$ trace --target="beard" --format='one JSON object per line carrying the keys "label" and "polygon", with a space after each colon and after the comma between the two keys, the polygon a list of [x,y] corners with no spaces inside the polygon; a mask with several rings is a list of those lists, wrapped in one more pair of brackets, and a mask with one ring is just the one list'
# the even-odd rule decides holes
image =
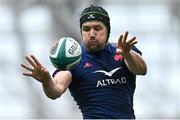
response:
{"label": "beard", "polygon": [[106,44],[107,43],[101,44],[97,41],[95,40],[91,40],[89,41],[85,44],[85,45],[87,52],[90,52],[95,53],[100,51],[103,50]]}

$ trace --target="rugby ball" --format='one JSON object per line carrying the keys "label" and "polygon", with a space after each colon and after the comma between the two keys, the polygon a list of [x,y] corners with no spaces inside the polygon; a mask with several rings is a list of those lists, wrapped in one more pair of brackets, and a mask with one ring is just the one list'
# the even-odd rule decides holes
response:
{"label": "rugby ball", "polygon": [[64,38],[60,38],[57,42],[55,42],[50,51],[50,60],[53,66],[60,70],[69,70],[73,68],[76,64],[78,64],[81,59],[82,55],[82,50],[80,45],[75,39],[68,37],[62,37]]}

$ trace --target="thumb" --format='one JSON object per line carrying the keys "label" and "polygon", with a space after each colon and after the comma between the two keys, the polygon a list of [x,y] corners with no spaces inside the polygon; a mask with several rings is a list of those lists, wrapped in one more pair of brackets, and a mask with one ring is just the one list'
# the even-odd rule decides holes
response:
{"label": "thumb", "polygon": [[116,54],[122,54],[122,50],[118,48],[116,50]]}
{"label": "thumb", "polygon": [[48,73],[47,69],[44,67],[42,67],[41,70],[43,73]]}
{"label": "thumb", "polygon": [[51,79],[51,76],[48,70],[44,67],[42,67],[41,70],[44,74],[44,77],[47,79]]}

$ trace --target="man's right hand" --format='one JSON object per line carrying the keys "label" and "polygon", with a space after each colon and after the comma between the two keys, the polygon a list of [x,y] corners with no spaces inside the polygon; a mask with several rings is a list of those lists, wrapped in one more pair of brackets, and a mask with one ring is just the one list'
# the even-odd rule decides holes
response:
{"label": "man's right hand", "polygon": [[63,94],[70,84],[72,80],[72,75],[70,71],[61,71],[56,74],[54,78],[52,78],[48,70],[32,55],[25,57],[28,62],[30,65],[30,66],[23,64],[20,65],[27,70],[27,72],[23,72],[23,75],[27,76],[32,77],[38,81],[42,83],[44,92],[45,92],[46,96],[52,99],[55,99],[59,97]]}
{"label": "man's right hand", "polygon": [[26,64],[21,64],[21,66],[27,70],[29,71],[27,72],[23,72],[23,75],[27,76],[32,77],[38,81],[42,83],[51,79],[50,73],[49,72],[37,59],[34,55],[29,55],[31,56],[27,56],[25,57],[28,62],[31,66],[25,65]]}

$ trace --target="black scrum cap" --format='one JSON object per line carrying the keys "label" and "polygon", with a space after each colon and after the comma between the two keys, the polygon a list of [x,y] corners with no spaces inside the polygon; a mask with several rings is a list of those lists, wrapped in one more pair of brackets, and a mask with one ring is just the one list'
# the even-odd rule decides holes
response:
{"label": "black scrum cap", "polygon": [[89,21],[93,21],[93,20],[102,22],[107,28],[107,40],[108,40],[110,32],[110,19],[108,14],[106,10],[103,8],[99,6],[90,5],[89,7],[85,8],[81,14],[80,21],[80,28],[82,28],[82,24],[85,22]]}

